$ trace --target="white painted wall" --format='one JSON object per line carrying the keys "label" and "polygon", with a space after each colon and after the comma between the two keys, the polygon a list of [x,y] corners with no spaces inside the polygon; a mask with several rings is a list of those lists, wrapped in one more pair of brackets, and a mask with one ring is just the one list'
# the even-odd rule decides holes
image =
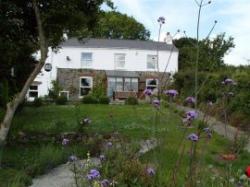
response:
{"label": "white painted wall", "polygon": [[[38,77],[34,80],[43,83],[38,86],[39,96],[40,97],[48,94],[48,89],[51,88],[51,81],[56,79],[57,72],[57,68],[65,68],[82,69],[81,64],[81,52],[91,52],[93,61],[90,69],[101,70],[115,70],[114,57],[115,53],[126,53],[125,66],[124,71],[153,71],[147,69],[147,55],[156,55],[158,52],[151,50],[131,49],[97,48],[89,48],[69,47],[65,47],[60,49],[56,53],[49,50],[48,58],[46,62],[52,64],[52,72],[47,72],[43,69],[41,73],[37,76]],[[174,51],[171,55],[171,51],[159,51],[159,68],[160,72],[164,72],[167,65],[167,72],[174,73],[178,71],[178,52]],[[67,61],[65,57],[70,56],[71,61]],[[168,63],[169,57],[170,59]],[[31,100],[30,98],[27,99]]]}

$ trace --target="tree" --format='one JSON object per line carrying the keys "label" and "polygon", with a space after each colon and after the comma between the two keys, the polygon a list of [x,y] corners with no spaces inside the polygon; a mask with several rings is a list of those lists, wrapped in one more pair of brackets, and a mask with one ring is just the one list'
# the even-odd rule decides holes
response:
{"label": "tree", "polygon": [[[199,66],[199,70],[202,71],[211,71],[217,69],[221,67],[224,67],[224,61],[223,59],[226,54],[230,51],[230,49],[234,47],[233,39],[234,38],[230,37],[226,40],[225,33],[223,33],[218,35],[213,39],[207,39],[201,40],[199,44],[200,48],[199,61],[200,61]],[[181,38],[177,40],[176,39],[175,44],[179,50],[179,66],[180,70],[191,69],[189,68],[194,68],[195,64],[194,64],[196,56],[196,49],[194,43],[195,45],[196,40],[191,38]]]}
{"label": "tree", "polygon": [[[103,2],[109,2],[111,1],[99,0],[92,1],[72,0],[28,0],[24,1],[16,0],[2,0],[0,3],[1,11],[1,15],[0,19],[1,23],[1,40],[3,40],[4,47],[7,48],[9,43],[11,47],[5,61],[9,64],[19,64],[22,66],[27,62],[16,62],[18,55],[15,56],[15,47],[21,48],[22,44],[26,47],[30,45],[30,49],[29,53],[27,52],[28,57],[31,57],[36,50],[40,50],[41,56],[40,60],[34,64],[34,66],[21,88],[6,105],[6,112],[0,127],[0,146],[3,146],[9,131],[13,117],[17,108],[24,99],[29,87],[42,68],[46,60],[49,47],[56,48],[63,39],[63,33],[71,34],[79,30],[91,30],[96,22],[100,11],[100,7]],[[2,25],[8,25],[9,29],[2,29]]]}
{"label": "tree", "polygon": [[103,12],[99,15],[99,19],[96,27],[93,32],[93,36],[96,37],[102,38],[121,39],[142,40],[149,40],[150,36],[150,32],[144,27],[145,26],[134,19],[134,18],[118,12],[114,11],[111,11],[107,12]]}

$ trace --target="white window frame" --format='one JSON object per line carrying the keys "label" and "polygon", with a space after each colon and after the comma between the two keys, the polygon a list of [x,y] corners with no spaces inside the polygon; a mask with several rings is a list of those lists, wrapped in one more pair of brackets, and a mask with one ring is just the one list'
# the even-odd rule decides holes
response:
{"label": "white window frame", "polygon": [[[148,70],[157,70],[157,55],[153,55],[149,54],[147,56],[147,64],[146,65]],[[154,62],[155,64],[155,68],[149,68],[148,64]],[[156,61],[152,61],[152,60],[154,56],[155,60]],[[150,59],[151,61],[149,61]]]}
{"label": "white window frame", "polygon": [[66,95],[68,101],[69,99],[69,91],[66,91],[64,90],[59,92],[59,96],[63,95],[60,93],[66,93],[67,97]]}
{"label": "white window frame", "polygon": [[[91,52],[81,52],[80,60],[81,66],[81,68],[91,68],[93,65],[93,53]],[[86,59],[88,60],[85,59],[84,61],[83,56],[85,54],[90,54],[91,55],[91,59]],[[88,64],[90,65],[85,65]]]}
{"label": "white window frame", "polygon": [[[155,87],[157,89],[158,88],[159,80],[155,78],[149,78],[147,79],[146,80],[146,88],[149,87]],[[153,81],[151,80],[156,80],[156,86],[149,85],[148,82],[149,81]]]}
{"label": "white window frame", "polygon": [[[114,56],[114,65],[115,69],[119,69],[124,70],[126,66],[126,54],[124,53],[115,53]],[[117,61],[117,59],[122,55],[124,57],[124,61]],[[124,64],[124,66],[118,66],[116,65],[120,63],[118,62],[123,62]]]}
{"label": "white window frame", "polygon": [[[81,95],[81,88],[88,88],[92,89],[93,87],[93,77],[89,76],[83,76],[79,78],[79,98],[83,98],[84,96]],[[91,81],[90,82],[90,86],[82,86],[81,84],[81,80],[85,78],[86,79],[90,79]]]}
{"label": "white window frame", "polygon": [[[39,97],[38,86],[39,85],[30,85],[28,93],[28,97],[31,98],[36,98],[36,97],[34,97],[30,96],[30,92],[37,92],[37,97],[38,98]],[[30,89],[31,86],[35,86],[38,88],[36,89]]]}

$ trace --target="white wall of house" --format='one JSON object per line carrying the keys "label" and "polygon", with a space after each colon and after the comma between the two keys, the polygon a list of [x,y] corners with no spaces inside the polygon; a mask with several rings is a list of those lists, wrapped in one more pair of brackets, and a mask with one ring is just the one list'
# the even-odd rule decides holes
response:
{"label": "white wall of house", "polygon": [[[64,47],[55,52],[49,50],[48,58],[46,62],[52,64],[52,71],[46,72],[43,68],[40,74],[36,77],[35,81],[41,82],[38,87],[38,96],[40,97],[48,94],[48,89],[51,88],[51,81],[56,80],[57,72],[57,68],[61,68],[84,69],[81,65],[81,53],[92,53],[92,66],[88,69],[101,70],[116,70],[114,59],[114,54],[119,53],[125,54],[125,65],[124,69],[117,69],[117,70],[132,71],[156,71],[158,70],[147,69],[147,55],[157,55],[156,50],[129,49],[109,48],[91,48],[69,47]],[[166,72],[174,73],[178,71],[178,51],[169,52],[171,51],[159,51],[159,71],[164,72],[167,66]],[[71,59],[67,61],[67,55]],[[28,101],[33,99],[28,97]]]}

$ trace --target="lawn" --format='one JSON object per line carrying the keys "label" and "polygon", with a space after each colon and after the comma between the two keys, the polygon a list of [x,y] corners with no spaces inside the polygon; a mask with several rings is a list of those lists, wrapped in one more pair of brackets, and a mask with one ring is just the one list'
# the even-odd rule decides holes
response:
{"label": "lawn", "polygon": [[[129,106],[125,105],[67,105],[63,106],[50,105],[41,107],[24,107],[15,117],[12,128],[10,132],[9,144],[4,148],[2,161],[3,167],[0,171],[0,186],[20,186],[30,184],[31,177],[41,174],[62,163],[66,162],[69,155],[74,154],[81,158],[86,158],[86,152],[90,149],[92,156],[97,156],[95,136],[99,141],[103,137],[114,132],[119,132],[126,142],[135,143],[141,140],[149,139],[153,137],[158,139],[160,145],[154,150],[147,153],[140,158],[141,162],[146,164],[151,163],[157,168],[157,174],[155,178],[155,186],[174,186],[171,182],[172,172],[178,158],[180,158],[181,163],[177,166],[177,180],[179,185],[185,182],[189,168],[190,160],[189,154],[192,143],[185,138],[191,132],[195,132],[195,128],[187,129],[183,127],[179,111],[167,108],[163,108],[158,111],[150,105]],[[198,155],[196,159],[199,172],[199,179],[204,181],[197,181],[198,186],[211,186],[213,182],[213,177],[216,176],[229,177],[227,176],[238,177],[235,173],[241,176],[242,170],[249,162],[250,153],[242,152],[236,160],[228,162],[220,159],[219,155],[226,152],[231,143],[218,135],[214,134],[211,140],[207,141],[203,140],[196,144]],[[75,142],[63,150],[60,143],[56,142],[53,138],[43,141],[35,140],[31,142],[21,143],[16,141],[21,134],[29,135],[44,134],[52,136],[61,133],[78,131],[78,121],[82,118],[91,118],[92,123],[86,127],[83,132],[94,139],[91,143],[87,142]]]}

